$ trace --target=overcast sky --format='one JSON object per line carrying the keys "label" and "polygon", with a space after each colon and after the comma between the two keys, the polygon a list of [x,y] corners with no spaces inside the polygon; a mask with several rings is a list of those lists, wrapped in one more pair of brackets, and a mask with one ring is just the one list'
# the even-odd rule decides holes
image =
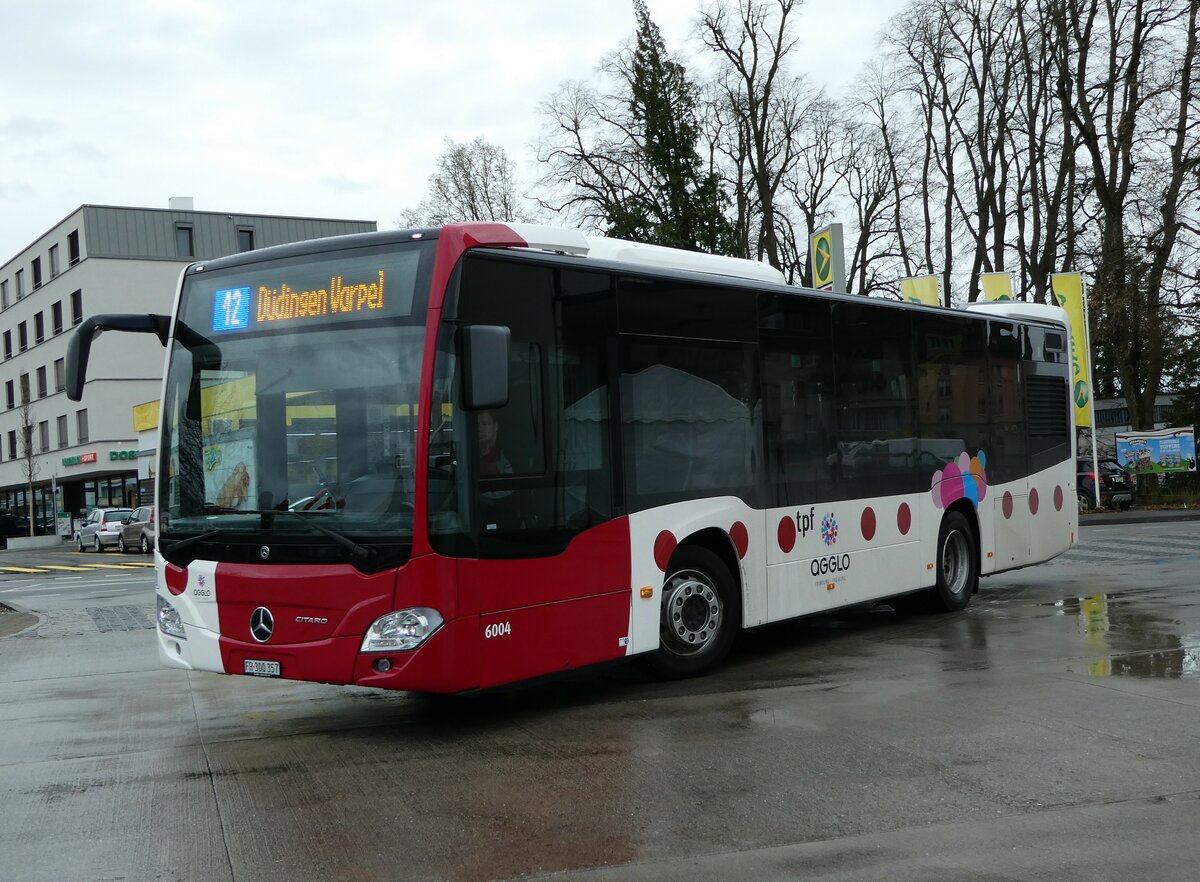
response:
{"label": "overcast sky", "polygon": [[[192,196],[197,210],[377,220],[380,229],[392,229],[402,210],[420,202],[445,136],[461,141],[481,136],[505,148],[523,180],[532,181],[531,146],[540,128],[539,102],[567,79],[593,79],[599,58],[633,36],[636,23],[629,0],[457,0],[431,3],[414,0],[188,0],[57,0],[50,2],[0,0],[5,62],[0,68],[0,264],[13,256],[82,203],[166,208],[170,196]],[[810,0],[799,16],[797,66],[837,94],[876,50],[878,33],[907,0],[857,0],[853,3]],[[694,24],[702,0],[646,0],[670,50],[695,53]]]}

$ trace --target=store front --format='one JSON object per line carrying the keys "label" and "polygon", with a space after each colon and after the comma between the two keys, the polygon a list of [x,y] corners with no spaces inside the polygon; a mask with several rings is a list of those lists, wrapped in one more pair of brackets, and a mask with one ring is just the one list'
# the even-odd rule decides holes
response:
{"label": "store front", "polygon": [[[105,454],[91,452],[63,458],[54,468],[60,473],[46,479],[39,475],[32,488],[33,516],[36,535],[60,535],[69,537],[72,533],[72,523],[96,507],[137,507],[148,493],[152,494],[153,484],[138,479],[136,451],[111,451]],[[0,521],[9,525],[4,531],[14,535],[27,534],[30,514],[30,494],[28,486],[10,486],[0,490]],[[113,471],[97,470],[103,460]],[[43,461],[38,469],[43,472],[47,464]]]}

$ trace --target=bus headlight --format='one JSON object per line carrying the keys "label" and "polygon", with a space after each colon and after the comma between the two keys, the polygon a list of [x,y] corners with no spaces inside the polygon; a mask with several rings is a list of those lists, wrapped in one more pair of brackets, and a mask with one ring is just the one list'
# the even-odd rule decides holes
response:
{"label": "bus headlight", "polygon": [[368,629],[360,648],[362,652],[408,651],[417,648],[443,624],[443,619],[437,611],[431,608],[418,607],[392,612],[376,620]]}
{"label": "bus headlight", "polygon": [[165,634],[183,640],[187,639],[182,620],[177,610],[161,596],[157,596],[157,620],[159,629]]}

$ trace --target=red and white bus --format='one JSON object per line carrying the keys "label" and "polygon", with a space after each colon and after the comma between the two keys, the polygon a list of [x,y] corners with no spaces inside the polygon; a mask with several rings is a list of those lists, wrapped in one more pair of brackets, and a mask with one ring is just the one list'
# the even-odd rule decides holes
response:
{"label": "red and white bus", "polygon": [[719,663],[738,631],[866,601],[962,610],[985,575],[1044,561],[1069,548],[1077,534],[1068,324],[1059,308],[1012,302],[944,310],[795,288],[760,263],[595,238],[571,231],[514,224],[473,223],[309,241],[196,264],[183,272],[172,316],[101,315],[84,321],[71,343],[68,393],[78,401],[94,333],[103,329],[155,332],[167,347],[157,471],[158,645],[164,664],[186,669],[443,693],[485,688],[634,655],[665,676],[699,675]]}

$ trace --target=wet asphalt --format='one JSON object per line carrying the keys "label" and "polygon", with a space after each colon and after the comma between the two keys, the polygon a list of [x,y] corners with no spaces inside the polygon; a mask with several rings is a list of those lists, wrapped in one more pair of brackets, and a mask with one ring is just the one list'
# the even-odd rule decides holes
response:
{"label": "wet asphalt", "polygon": [[[1188,879],[1200,878],[1200,523],[1189,514],[1130,513],[1085,515],[1080,544],[1051,563],[986,579],[968,610],[947,616],[900,615],[886,608],[862,608],[747,633],[721,671],[702,680],[652,682],[626,664],[478,696],[438,699],[357,689],[162,670],[155,657],[150,575],[5,574],[4,563],[32,570],[56,560],[83,560],[72,552],[0,554],[0,603],[29,618],[0,641],[0,879],[422,880],[568,879],[621,880],[825,879],[830,880]],[[73,600],[67,577],[129,585]]]}

